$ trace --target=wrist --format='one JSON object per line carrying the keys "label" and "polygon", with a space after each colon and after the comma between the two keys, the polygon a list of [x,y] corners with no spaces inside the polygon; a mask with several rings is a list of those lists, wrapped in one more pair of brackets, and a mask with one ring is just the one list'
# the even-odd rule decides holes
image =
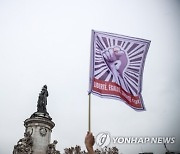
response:
{"label": "wrist", "polygon": [[94,154],[94,152],[93,147],[87,147],[88,154]]}

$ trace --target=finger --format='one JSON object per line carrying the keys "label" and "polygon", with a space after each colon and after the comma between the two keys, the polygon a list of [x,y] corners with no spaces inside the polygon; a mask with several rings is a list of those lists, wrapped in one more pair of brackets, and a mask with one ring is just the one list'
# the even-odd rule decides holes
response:
{"label": "finger", "polygon": [[105,53],[104,51],[103,56],[107,61],[108,59],[108,58],[106,54],[106,51]]}
{"label": "finger", "polygon": [[93,137],[93,146],[95,142],[95,140],[94,135]]}
{"label": "finger", "polygon": [[114,55],[114,52],[112,48],[110,48],[109,51],[111,59],[113,59]]}
{"label": "finger", "polygon": [[108,52],[107,50],[106,55],[109,61],[111,60],[111,56],[109,50]]}

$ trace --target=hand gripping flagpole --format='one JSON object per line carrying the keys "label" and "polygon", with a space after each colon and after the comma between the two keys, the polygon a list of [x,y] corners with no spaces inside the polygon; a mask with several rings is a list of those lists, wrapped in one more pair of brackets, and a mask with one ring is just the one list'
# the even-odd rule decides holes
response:
{"label": "hand gripping flagpole", "polygon": [[88,131],[91,132],[91,93],[87,94],[89,95],[89,102],[88,115]]}

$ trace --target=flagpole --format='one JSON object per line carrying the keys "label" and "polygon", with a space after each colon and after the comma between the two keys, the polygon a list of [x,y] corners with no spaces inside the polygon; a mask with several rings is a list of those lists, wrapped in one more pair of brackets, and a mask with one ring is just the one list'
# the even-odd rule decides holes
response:
{"label": "flagpole", "polygon": [[89,103],[88,116],[88,131],[91,132],[91,93],[89,93]]}

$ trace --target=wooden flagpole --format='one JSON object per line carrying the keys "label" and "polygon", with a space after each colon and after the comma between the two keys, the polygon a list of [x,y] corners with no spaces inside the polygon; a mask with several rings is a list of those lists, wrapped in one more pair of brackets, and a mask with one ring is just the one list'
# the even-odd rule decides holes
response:
{"label": "wooden flagpole", "polygon": [[88,131],[91,132],[91,93],[89,93],[89,103],[88,116]]}

